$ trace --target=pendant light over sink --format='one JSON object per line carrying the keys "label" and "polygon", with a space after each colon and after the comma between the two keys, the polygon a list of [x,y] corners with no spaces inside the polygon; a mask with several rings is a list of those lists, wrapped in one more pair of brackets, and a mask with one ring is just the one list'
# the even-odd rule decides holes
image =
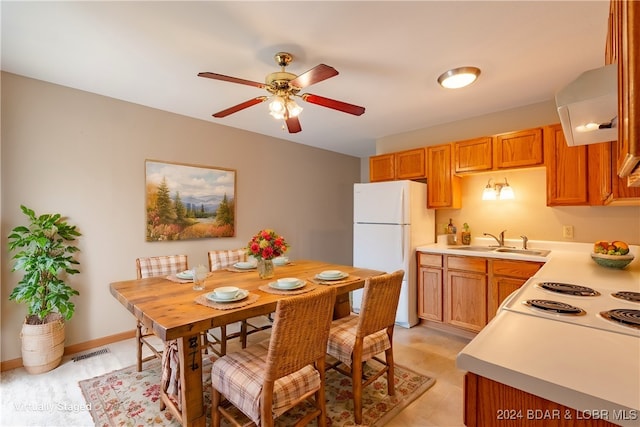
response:
{"label": "pendant light over sink", "polygon": [[438,77],[438,83],[445,88],[452,89],[456,89],[465,87],[473,83],[477,79],[481,72],[479,68],[470,66],[465,66],[446,71]]}

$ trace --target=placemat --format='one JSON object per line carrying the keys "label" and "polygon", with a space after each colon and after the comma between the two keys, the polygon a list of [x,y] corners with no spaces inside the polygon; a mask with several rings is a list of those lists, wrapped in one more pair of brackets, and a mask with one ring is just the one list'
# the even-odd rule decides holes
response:
{"label": "placemat", "polygon": [[315,277],[308,279],[310,281],[316,284],[325,285],[331,285],[342,284],[354,281],[356,281],[362,279],[358,276],[349,275],[349,276],[343,279],[337,280],[322,280]]}
{"label": "placemat", "polygon": [[259,299],[259,295],[251,293],[249,293],[248,297],[242,300],[234,302],[219,303],[208,299],[206,297],[207,294],[202,294],[195,298],[195,302],[202,305],[212,308],[222,310],[227,310],[239,308],[255,303]]}
{"label": "placemat", "polygon": [[173,282],[180,283],[193,283],[193,280],[191,279],[181,279],[174,275],[165,276],[167,277],[165,278]]}
{"label": "placemat", "polygon": [[282,290],[273,288],[268,285],[263,285],[259,286],[259,289],[267,293],[279,295],[293,295],[306,293],[311,291],[317,288],[317,285],[306,282],[304,286],[300,288],[291,290]]}
{"label": "placemat", "polygon": [[241,273],[252,272],[258,271],[257,270],[257,268],[247,269],[240,269],[232,266],[224,268],[228,271]]}

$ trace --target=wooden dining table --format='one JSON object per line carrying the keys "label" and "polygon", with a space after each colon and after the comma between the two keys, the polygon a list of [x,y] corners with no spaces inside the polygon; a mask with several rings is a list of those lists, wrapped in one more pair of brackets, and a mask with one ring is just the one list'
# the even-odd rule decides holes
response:
{"label": "wooden dining table", "polygon": [[[256,270],[242,271],[232,268],[211,272],[205,281],[204,290],[193,290],[191,283],[177,283],[166,276],[115,282],[110,284],[111,294],[131,313],[157,336],[165,341],[177,339],[181,385],[180,392],[181,410],[161,389],[161,398],[184,426],[205,426],[206,415],[204,411],[201,340],[200,334],[210,329],[274,312],[278,301],[291,296],[260,290],[278,278],[293,277],[306,280],[309,286],[331,286],[337,288],[337,295],[333,318],[345,317],[350,311],[349,292],[363,287],[365,279],[385,273],[380,271],[311,260],[297,260],[285,265],[275,267],[275,277],[270,279],[260,279]],[[252,300],[258,297],[256,301],[246,306],[232,309],[217,309],[194,301],[222,286],[234,286],[249,291]],[[315,276],[325,270],[340,270],[350,276],[333,282],[318,281]]]}

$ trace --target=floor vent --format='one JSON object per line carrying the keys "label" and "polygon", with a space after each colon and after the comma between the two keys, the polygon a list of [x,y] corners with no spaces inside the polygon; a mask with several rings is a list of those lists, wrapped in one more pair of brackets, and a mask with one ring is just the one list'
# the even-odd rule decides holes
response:
{"label": "floor vent", "polygon": [[107,353],[109,353],[109,349],[108,348],[104,348],[92,352],[79,355],[75,356],[72,358],[74,362],[76,362],[92,357],[100,355]]}

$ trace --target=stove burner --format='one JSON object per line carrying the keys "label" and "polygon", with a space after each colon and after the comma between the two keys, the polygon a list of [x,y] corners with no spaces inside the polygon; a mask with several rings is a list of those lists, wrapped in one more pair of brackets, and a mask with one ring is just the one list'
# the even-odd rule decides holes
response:
{"label": "stove burner", "polygon": [[582,296],[599,296],[600,293],[591,288],[583,286],[571,284],[554,282],[542,282],[538,285],[546,290],[558,293],[567,295]]}
{"label": "stove burner", "polygon": [[628,301],[639,303],[640,303],[640,292],[626,291],[618,291],[620,292],[613,293],[612,296],[621,299]]}
{"label": "stove burner", "polygon": [[574,315],[583,315],[587,313],[580,308],[564,303],[556,301],[540,299],[533,299],[523,302],[527,305],[533,308],[545,311],[559,314]]}
{"label": "stove burner", "polygon": [[612,309],[612,310],[601,312],[600,315],[604,318],[611,321],[617,322],[623,325],[638,329],[640,329],[640,310],[626,309]]}

